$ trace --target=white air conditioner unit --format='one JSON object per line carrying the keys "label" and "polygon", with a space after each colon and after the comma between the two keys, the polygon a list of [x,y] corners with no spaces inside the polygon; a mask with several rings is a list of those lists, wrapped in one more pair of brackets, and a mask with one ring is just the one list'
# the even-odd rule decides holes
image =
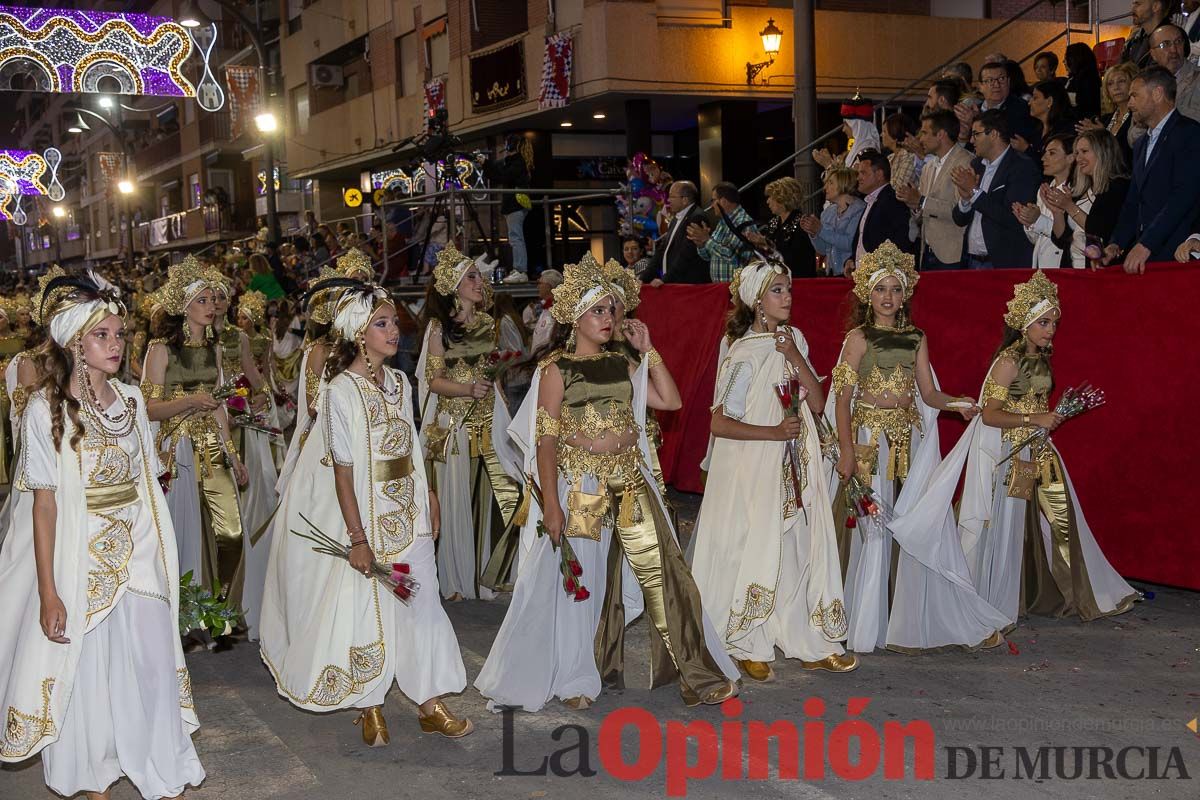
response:
{"label": "white air conditioner unit", "polygon": [[339,66],[323,64],[312,64],[310,68],[310,85],[314,88],[341,88],[344,83],[343,69]]}

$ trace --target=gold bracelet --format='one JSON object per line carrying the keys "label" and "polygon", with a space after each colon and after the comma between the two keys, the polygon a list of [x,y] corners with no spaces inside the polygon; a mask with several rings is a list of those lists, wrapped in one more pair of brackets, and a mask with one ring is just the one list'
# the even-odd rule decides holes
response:
{"label": "gold bracelet", "polygon": [[662,364],[663,364],[663,359],[657,350],[653,347],[645,353],[649,369],[651,369]]}
{"label": "gold bracelet", "polygon": [[227,454],[233,457],[237,457],[238,455],[235,444],[231,439],[226,439],[223,444]]}

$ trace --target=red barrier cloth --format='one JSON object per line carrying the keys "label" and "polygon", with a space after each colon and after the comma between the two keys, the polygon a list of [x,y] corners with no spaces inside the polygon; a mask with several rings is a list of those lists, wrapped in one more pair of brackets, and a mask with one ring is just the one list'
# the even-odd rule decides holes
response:
{"label": "red barrier cloth", "polygon": [[[1063,389],[1088,382],[1105,391],[1108,404],[1064,425],[1055,435],[1089,523],[1109,560],[1123,576],[1200,590],[1200,527],[1191,511],[1198,471],[1190,453],[1196,433],[1185,425],[1166,422],[1200,396],[1200,379],[1195,346],[1187,343],[1187,321],[1196,313],[1190,302],[1200,269],[1184,265],[1152,265],[1147,275],[1129,276],[1116,269],[1102,271],[1050,270],[1047,274],[1060,288],[1063,316],[1052,357],[1056,384],[1051,406]],[[637,316],[649,326],[652,339],[679,385],[684,405],[679,412],[660,415],[664,436],[662,463],[667,481],[682,491],[704,491],[699,465],[706,451],[718,349],[730,300],[727,283],[699,286],[644,287]],[[931,360],[944,392],[977,397],[1003,330],[1003,317],[1014,284],[1029,279],[1029,270],[998,270],[923,273],[912,303],[914,323],[928,335]],[[831,373],[843,339],[850,283],[843,278],[795,280],[791,320],[810,343],[810,360],[821,377]],[[957,415],[941,415],[942,450],[951,448],[966,426]]]}

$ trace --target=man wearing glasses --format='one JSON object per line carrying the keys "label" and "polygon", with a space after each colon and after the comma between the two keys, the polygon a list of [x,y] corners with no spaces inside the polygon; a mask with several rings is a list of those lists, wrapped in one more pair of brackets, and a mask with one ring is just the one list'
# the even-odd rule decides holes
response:
{"label": "man wearing glasses", "polygon": [[1041,140],[1035,133],[1034,121],[1031,116],[1028,103],[1022,98],[1011,94],[1011,83],[1006,62],[986,63],[981,69],[979,81],[984,99],[981,107],[961,103],[955,107],[955,113],[960,122],[960,142],[971,150],[970,133],[974,122],[984,112],[992,110],[1002,111],[1007,121],[1007,130],[1010,136],[1017,141],[1017,149],[1024,150],[1029,142]]}
{"label": "man wearing glasses", "polygon": [[1176,77],[1176,109],[1180,114],[1200,121],[1200,69],[1190,59],[1190,43],[1182,28],[1173,24],[1164,24],[1155,29],[1150,38],[1150,51],[1153,61]]}

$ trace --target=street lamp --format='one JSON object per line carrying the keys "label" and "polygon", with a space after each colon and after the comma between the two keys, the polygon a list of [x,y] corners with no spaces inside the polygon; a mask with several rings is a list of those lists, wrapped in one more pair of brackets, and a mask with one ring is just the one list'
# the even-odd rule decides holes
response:
{"label": "street lamp", "polygon": [[81,113],[77,113],[75,121],[67,129],[69,133],[76,134],[81,134],[90,130],[90,127],[84,119]]}
{"label": "street lamp", "polygon": [[132,194],[135,190],[134,184],[129,179],[121,179],[118,184],[118,189],[121,194],[128,195]]}
{"label": "street lamp", "polygon": [[768,57],[767,61],[755,63],[747,62],[746,66],[747,78],[747,84],[753,84],[755,79],[762,70],[772,65],[780,50],[783,33],[774,23],[773,18],[769,18],[767,25],[759,34],[762,41],[764,51]]}
{"label": "street lamp", "polygon": [[102,94],[98,101],[98,105],[103,109],[110,110],[113,106],[113,101],[111,97]]}
{"label": "street lamp", "polygon": [[[243,30],[248,34],[257,57],[260,69],[266,74],[262,86],[264,102],[271,97],[274,86],[274,72],[270,64],[260,30],[234,5],[228,0],[211,0],[220,8],[234,18]],[[195,0],[184,0],[181,6],[178,19],[179,24],[185,28],[194,29],[211,24],[211,20],[204,13]],[[278,218],[276,193],[273,181],[268,181],[265,194],[267,223],[269,240],[278,243],[281,238],[281,231]],[[265,173],[270,176],[275,174],[274,144],[269,136],[263,139],[263,157]],[[278,129],[278,122],[271,112],[264,112],[256,116],[256,125],[261,133],[272,133]]]}
{"label": "street lamp", "polygon": [[66,210],[61,206],[54,206],[52,209],[53,216],[59,219],[62,219],[66,217]]}

